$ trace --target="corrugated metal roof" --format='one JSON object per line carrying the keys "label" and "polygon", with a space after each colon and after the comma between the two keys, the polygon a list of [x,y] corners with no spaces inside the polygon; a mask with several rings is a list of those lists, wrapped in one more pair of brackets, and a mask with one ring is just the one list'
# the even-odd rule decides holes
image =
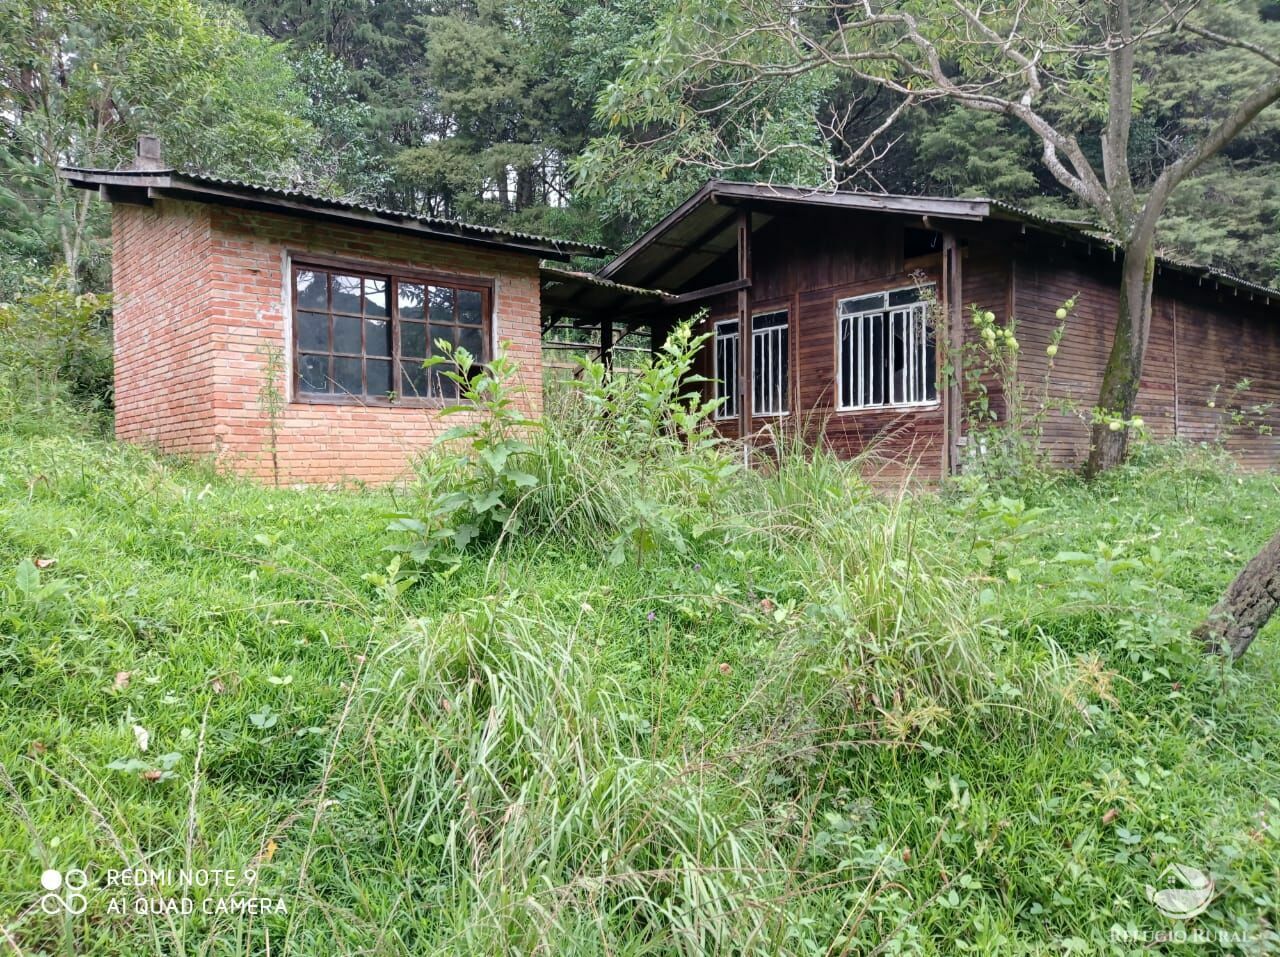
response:
{"label": "corrugated metal roof", "polygon": [[599,288],[625,292],[629,294],[658,298],[665,298],[671,295],[661,290],[628,285],[611,281],[598,275],[591,273],[548,266],[543,266],[540,271],[543,276],[549,278],[551,282],[562,281],[568,283],[583,284]]}
{"label": "corrugated metal roof", "polygon": [[274,198],[312,207],[316,210],[346,211],[388,220],[388,225],[414,224],[424,231],[444,236],[461,236],[488,240],[500,244],[541,247],[555,256],[608,254],[607,248],[598,245],[547,237],[512,229],[468,223],[456,220],[423,216],[413,213],[365,203],[322,196],[294,188],[283,188],[184,169],[136,169],[110,170],[62,166],[60,173],[76,185],[125,185],[152,186],[162,189],[216,190],[242,193],[266,199]]}
{"label": "corrugated metal roof", "polygon": [[[1095,228],[1087,221],[1058,219],[1040,214],[1001,200],[984,199],[992,208],[1006,214],[1005,218],[1029,223],[1041,228],[1058,232],[1079,239],[1095,241],[1117,251],[1123,246],[1112,236]],[[1280,298],[1280,289],[1267,286],[1221,268],[1194,262],[1168,250],[1158,250],[1155,257],[1158,264],[1182,272],[1214,279],[1266,297]]]}

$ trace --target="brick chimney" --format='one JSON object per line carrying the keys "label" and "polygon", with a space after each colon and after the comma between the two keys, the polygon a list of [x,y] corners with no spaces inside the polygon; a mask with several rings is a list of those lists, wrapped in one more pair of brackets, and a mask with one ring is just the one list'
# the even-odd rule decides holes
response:
{"label": "brick chimney", "polygon": [[136,157],[132,167],[137,170],[158,170],[166,168],[163,161],[161,140],[156,136],[144,133],[137,138]]}

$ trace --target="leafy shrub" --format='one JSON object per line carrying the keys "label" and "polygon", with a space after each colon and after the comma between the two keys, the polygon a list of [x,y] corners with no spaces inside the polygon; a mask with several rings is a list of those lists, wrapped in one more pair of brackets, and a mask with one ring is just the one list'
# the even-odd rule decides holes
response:
{"label": "leafy shrub", "polygon": [[101,407],[110,407],[112,390],[111,340],[109,332],[110,296],[75,292],[64,269],[42,277],[29,277],[13,302],[0,304],[0,370],[13,396],[25,396],[38,408],[65,396]]}
{"label": "leafy shrub", "polygon": [[728,517],[726,496],[739,467],[734,448],[717,434],[711,420],[717,402],[704,400],[697,386],[704,380],[691,371],[707,336],[693,337],[689,323],[675,328],[660,352],[627,375],[611,375],[599,361],[581,360],[581,376],[548,395],[547,428],[536,438],[533,453],[542,480],[525,505],[537,528],[599,542],[614,565],[633,557],[639,563],[662,550],[687,555],[692,544],[713,534]]}
{"label": "leafy shrub", "polygon": [[1051,470],[1042,446],[1046,418],[1053,412],[1077,413],[1074,403],[1052,394],[1052,379],[1056,358],[1077,300],[1073,297],[1056,309],[1056,324],[1046,348],[1045,372],[1038,388],[1033,389],[1019,373],[1021,345],[1016,335],[1017,321],[1011,317],[1003,326],[997,322],[994,313],[974,304],[971,308],[971,322],[977,333],[976,340],[968,340],[948,364],[948,378],[959,385],[965,398],[963,413],[968,447],[967,470],[990,482],[1025,480],[1033,475],[1048,477]]}
{"label": "leafy shrub", "polygon": [[414,536],[412,543],[392,545],[418,563],[451,564],[472,542],[491,543],[503,533],[518,531],[596,541],[612,563],[643,559],[663,550],[686,555],[692,543],[710,534],[723,514],[722,506],[729,479],[739,468],[725,443],[710,425],[715,403],[703,401],[691,370],[706,337],[693,337],[687,324],[674,331],[660,354],[627,375],[610,375],[598,361],[581,360],[582,377],[550,390],[542,423],[526,419],[516,407],[516,364],[502,353],[483,367],[462,352],[448,354],[457,367],[445,373],[458,387],[466,403],[446,408],[443,415],[467,415],[468,423],[450,429],[419,467],[418,509],[396,517],[390,530]]}
{"label": "leafy shrub", "polygon": [[441,416],[467,415],[468,421],[445,431],[432,453],[421,464],[417,492],[421,507],[419,514],[405,514],[395,517],[389,529],[414,536],[411,545],[394,544],[391,549],[405,552],[415,563],[453,565],[472,540],[488,541],[519,523],[516,508],[520,497],[538,481],[521,466],[531,449],[525,436],[540,425],[524,416],[517,407],[516,365],[501,348],[493,360],[481,366],[467,351],[441,340],[442,354],[426,361],[428,368],[453,364],[440,374],[455,384],[463,403],[444,408]]}

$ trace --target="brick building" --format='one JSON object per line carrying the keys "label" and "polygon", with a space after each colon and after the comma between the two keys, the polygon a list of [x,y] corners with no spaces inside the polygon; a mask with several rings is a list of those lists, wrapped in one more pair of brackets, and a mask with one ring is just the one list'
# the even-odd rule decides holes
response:
{"label": "brick building", "polygon": [[143,142],[138,167],[119,171],[66,169],[62,173],[74,186],[96,190],[112,207],[116,430],[119,438],[179,453],[208,456],[240,472],[269,479],[273,472],[270,421],[263,396],[273,353],[281,366],[274,450],[282,480],[290,482],[392,481],[405,475],[409,461],[447,427],[437,410],[454,402],[453,384],[421,366],[441,338],[487,360],[500,341],[519,364],[526,413],[536,416],[541,408],[540,261],[600,252],[594,247],[498,229],[424,218],[166,169],[146,160]]}

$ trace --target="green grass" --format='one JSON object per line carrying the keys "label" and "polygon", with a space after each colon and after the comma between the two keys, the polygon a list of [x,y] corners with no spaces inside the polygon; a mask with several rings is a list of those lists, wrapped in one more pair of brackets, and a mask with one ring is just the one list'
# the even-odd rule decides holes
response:
{"label": "green grass", "polygon": [[[1154,449],[1091,489],[1067,477],[1001,490],[963,486],[891,502],[876,497],[837,462],[788,460],[782,470],[683,489],[673,468],[653,487],[612,459],[562,443],[539,453],[555,483],[537,499],[565,520],[469,555],[452,573],[413,578],[389,565],[387,514],[417,507],[406,493],[272,490],[157,458],[65,424],[0,430],[0,921],[15,953],[224,954],[1149,953],[1141,935],[1195,931],[1210,938],[1156,946],[1172,954],[1280,952],[1280,654],[1273,625],[1235,669],[1202,659],[1186,636],[1242,562],[1280,525],[1276,477],[1235,475],[1211,455]],[[144,898],[191,896],[196,914],[135,914],[133,890],[105,886],[110,867],[254,870],[257,896],[285,900],[285,915],[201,914],[225,889],[146,888]],[[639,488],[682,529],[702,506],[716,524],[609,563],[611,528],[629,527],[607,488]],[[1175,862],[1211,871],[1218,893],[1206,913],[1184,926],[1160,917],[1143,894]],[[89,869],[88,913],[71,918],[40,913],[40,873],[47,867]],[[43,565],[38,586],[17,571],[26,559]],[[607,487],[590,470],[613,470]]]}

